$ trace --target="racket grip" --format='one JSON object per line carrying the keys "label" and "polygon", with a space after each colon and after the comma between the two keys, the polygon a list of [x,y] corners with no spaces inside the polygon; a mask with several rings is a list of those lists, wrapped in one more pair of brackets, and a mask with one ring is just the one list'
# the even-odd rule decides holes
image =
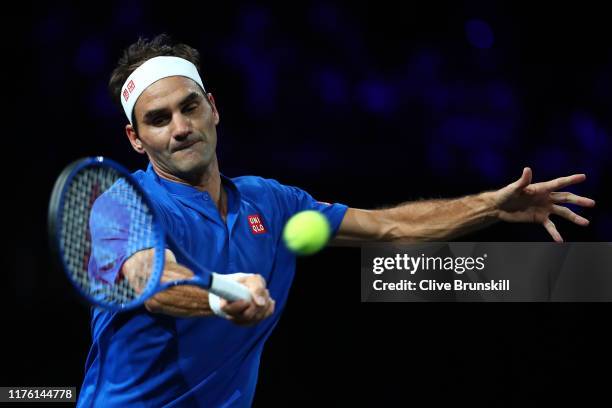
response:
{"label": "racket grip", "polygon": [[218,296],[230,301],[242,300],[251,301],[251,293],[247,287],[231,278],[217,273],[212,273],[212,282],[209,290]]}

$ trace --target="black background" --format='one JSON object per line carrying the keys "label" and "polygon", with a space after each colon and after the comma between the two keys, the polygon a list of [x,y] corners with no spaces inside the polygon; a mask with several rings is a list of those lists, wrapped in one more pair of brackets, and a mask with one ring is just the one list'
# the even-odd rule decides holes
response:
{"label": "black background", "polygon": [[[89,342],[88,309],[79,303],[61,272],[52,267],[46,239],[46,209],[54,178],[68,162],[86,155],[107,155],[135,170],[147,161],[133,152],[123,134],[124,114],[112,104],[104,86],[122,49],[137,38],[165,32],[201,50],[204,83],[215,96],[221,116],[218,154],[225,175],[257,174],[304,188],[320,200],[342,202],[354,207],[373,208],[423,198],[456,196],[500,187],[519,178],[523,166],[533,166],[535,181],[585,171],[589,180],[571,190],[595,198],[598,208],[578,211],[593,221],[586,230],[558,220],[559,231],[568,241],[609,241],[612,222],[608,193],[610,140],[611,47],[612,31],[602,6],[489,2],[350,3],[314,2],[285,3],[221,2],[161,3],[109,1],[92,6],[66,2],[43,6],[23,1],[5,16],[3,30],[4,91],[3,140],[4,270],[0,385],[80,385]],[[605,371],[610,363],[607,327],[609,304],[360,304],[359,299],[359,249],[329,248],[314,257],[301,259],[287,308],[262,357],[255,406],[346,403],[376,406],[415,405],[417,400],[460,402],[490,406],[545,406],[553,402],[594,399],[606,391]],[[542,226],[499,224],[461,239],[477,241],[550,241]],[[471,43],[467,28],[474,19],[486,23],[493,33],[492,46],[483,49]]]}

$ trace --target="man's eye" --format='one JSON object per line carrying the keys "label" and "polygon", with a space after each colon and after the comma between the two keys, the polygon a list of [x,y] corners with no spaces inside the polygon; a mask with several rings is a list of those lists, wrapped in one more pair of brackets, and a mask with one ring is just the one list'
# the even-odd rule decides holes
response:
{"label": "man's eye", "polygon": [[191,105],[187,105],[184,109],[184,112],[191,112],[195,110],[198,106],[197,104],[189,104]]}
{"label": "man's eye", "polygon": [[164,124],[166,120],[166,118],[162,117],[155,117],[151,122],[152,125],[155,126],[160,126]]}

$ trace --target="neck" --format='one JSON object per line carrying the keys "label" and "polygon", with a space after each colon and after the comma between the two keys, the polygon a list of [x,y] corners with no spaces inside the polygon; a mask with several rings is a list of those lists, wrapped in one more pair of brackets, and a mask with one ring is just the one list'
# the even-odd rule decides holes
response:
{"label": "neck", "polygon": [[211,197],[223,217],[224,217],[227,212],[227,205],[226,194],[221,184],[220,173],[216,154],[209,165],[202,171],[198,174],[188,177],[174,175],[164,171],[152,162],[153,167],[156,173],[161,177],[168,180],[191,186],[202,192],[206,191]]}

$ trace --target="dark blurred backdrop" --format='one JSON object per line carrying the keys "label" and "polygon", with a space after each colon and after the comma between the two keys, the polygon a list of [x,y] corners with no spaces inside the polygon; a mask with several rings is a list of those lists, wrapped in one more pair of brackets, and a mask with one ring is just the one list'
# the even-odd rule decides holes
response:
{"label": "dark blurred backdrop", "polygon": [[[79,303],[61,272],[52,267],[45,231],[47,204],[54,179],[68,162],[86,155],[107,155],[134,170],[146,166],[146,159],[133,152],[124,134],[125,115],[112,102],[105,86],[122,49],[138,38],[164,32],[201,50],[204,85],[214,94],[221,117],[218,151],[222,170],[228,176],[255,174],[302,187],[320,200],[342,202],[354,207],[371,208],[422,198],[451,197],[500,187],[517,179],[525,165],[532,166],[536,182],[581,171],[588,174],[587,182],[571,190],[596,199],[596,209],[576,210],[593,221],[586,230],[559,220],[556,226],[567,241],[610,241],[612,210],[609,193],[612,72],[612,30],[603,7],[593,4],[529,3],[477,1],[450,2],[378,2],[175,2],[109,1],[92,4],[19,2],[13,12],[5,12],[3,29],[4,105],[4,267],[0,385],[80,385],[89,341],[88,309]],[[605,390],[605,377],[590,373],[611,363],[606,326],[610,304],[359,304],[359,250],[330,248],[313,257],[301,260],[286,312],[264,351],[255,406],[310,405],[418,406],[416,400],[480,403],[487,406],[545,406],[552,401],[581,400]],[[500,224],[462,239],[474,241],[550,241],[542,226]]]}

